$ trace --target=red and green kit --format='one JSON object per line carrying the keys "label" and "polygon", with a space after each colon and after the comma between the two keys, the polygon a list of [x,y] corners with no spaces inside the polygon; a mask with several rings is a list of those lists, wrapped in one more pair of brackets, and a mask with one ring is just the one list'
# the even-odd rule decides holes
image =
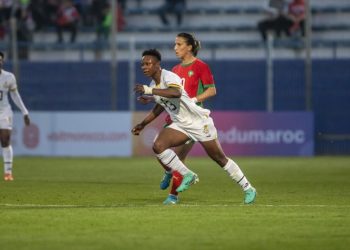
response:
{"label": "red and green kit", "polygon": [[197,58],[195,61],[189,64],[179,64],[173,67],[172,71],[178,75],[182,78],[183,84],[185,90],[191,98],[199,95],[204,92],[205,89],[211,87],[215,86],[214,79],[211,71],[208,65],[201,60]]}

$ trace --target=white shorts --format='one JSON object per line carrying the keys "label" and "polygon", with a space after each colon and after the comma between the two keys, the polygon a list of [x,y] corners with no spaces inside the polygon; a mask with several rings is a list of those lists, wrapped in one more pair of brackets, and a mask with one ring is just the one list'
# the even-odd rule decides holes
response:
{"label": "white shorts", "polygon": [[0,112],[0,129],[5,129],[12,130],[13,122],[13,115],[12,111],[2,111],[4,112]]}
{"label": "white shorts", "polygon": [[181,124],[174,122],[169,125],[168,128],[171,128],[181,132],[188,136],[188,137],[194,141],[204,142],[206,141],[210,141],[216,139],[217,139],[217,131],[213,121],[211,117],[208,117],[208,118],[201,120],[194,121],[191,125],[192,126],[185,127],[181,126]]}

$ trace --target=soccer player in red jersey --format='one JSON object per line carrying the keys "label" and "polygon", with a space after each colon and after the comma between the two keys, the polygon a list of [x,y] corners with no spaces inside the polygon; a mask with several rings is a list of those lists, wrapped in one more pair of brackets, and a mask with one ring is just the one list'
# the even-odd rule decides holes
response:
{"label": "soccer player in red jersey", "polygon": [[[197,57],[197,54],[200,48],[200,43],[193,35],[186,33],[180,33],[176,36],[174,49],[176,56],[180,59],[180,63],[173,67],[172,71],[182,78],[184,88],[188,94],[198,105],[202,106],[204,101],[211,97],[216,95],[216,90],[213,75],[208,65]],[[178,194],[176,190],[180,185],[182,181],[182,176],[176,171],[172,173],[166,171],[160,185],[161,189],[167,189],[172,178],[172,185],[170,193],[163,203],[166,204],[176,204],[178,201]],[[187,143],[174,149],[180,160],[184,162],[188,154],[194,145],[194,141],[188,141]],[[170,117],[168,117],[167,122],[171,123]]]}

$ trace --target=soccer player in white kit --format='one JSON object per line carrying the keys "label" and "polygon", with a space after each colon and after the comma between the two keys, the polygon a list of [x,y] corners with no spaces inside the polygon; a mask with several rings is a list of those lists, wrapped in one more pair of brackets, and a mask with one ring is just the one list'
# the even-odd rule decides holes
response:
{"label": "soccer player in white kit", "polygon": [[153,144],[153,149],[159,161],[167,167],[167,171],[178,171],[183,177],[181,185],[177,188],[176,192],[182,192],[186,190],[193,184],[199,181],[197,174],[191,171],[179,158],[171,148],[184,144],[190,139],[197,141],[202,145],[208,155],[226,171],[232,179],[236,181],[241,187],[245,193],[244,200],[245,204],[253,203],[256,197],[256,190],[247,179],[237,164],[225,155],[217,138],[217,131],[210,115],[210,111],[199,106],[188,96],[182,85],[182,81],[179,76],[172,72],[161,68],[160,64],[161,56],[157,50],[151,49],[143,52],[142,56],[141,67],[144,74],[152,79],[150,86],[146,85],[136,84],[134,91],[139,94],[152,95],[157,103],[150,113],[145,117],[143,121],[135,126],[132,130],[133,135],[139,135],[146,125],[150,123],[164,111],[168,112],[173,123],[162,129]]}
{"label": "soccer player in white kit", "polygon": [[23,103],[23,102],[17,89],[17,85],[15,76],[10,72],[3,70],[4,57],[4,53],[0,51],[0,138],[2,150],[4,165],[4,181],[13,181],[14,179],[12,174],[13,154],[13,150],[11,144],[11,135],[13,119],[13,114],[8,98],[8,94],[10,93],[12,100],[21,111],[24,116],[25,125],[30,125],[30,120],[28,111]]}

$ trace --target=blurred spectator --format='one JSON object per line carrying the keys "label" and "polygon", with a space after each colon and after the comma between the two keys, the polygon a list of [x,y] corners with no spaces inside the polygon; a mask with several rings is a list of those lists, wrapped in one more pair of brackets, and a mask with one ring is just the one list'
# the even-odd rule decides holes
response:
{"label": "blurred spectator", "polygon": [[63,0],[61,4],[58,9],[56,19],[56,27],[58,39],[58,42],[61,43],[63,42],[63,31],[67,29],[70,33],[70,42],[73,43],[75,42],[78,29],[78,26],[80,17],[79,13],[73,4],[71,0]]}
{"label": "blurred spectator", "polygon": [[109,35],[110,29],[112,23],[111,8],[108,3],[107,5],[103,7],[101,15],[102,15],[100,20],[97,24],[96,30],[97,34],[97,40],[99,41],[103,40],[107,40]]}
{"label": "blurred spectator", "polygon": [[34,24],[29,6],[29,4],[30,0],[20,0],[20,5],[16,6],[15,15],[17,22],[17,38],[19,51],[18,49],[18,55],[20,59],[28,59],[29,55],[29,45],[28,43],[32,41],[32,36],[34,28]]}
{"label": "blurred spectator", "polygon": [[9,22],[11,15],[12,10],[13,2],[12,0],[0,0],[0,38],[1,40],[5,38],[7,31],[7,30],[9,26]]}
{"label": "blurred spectator", "polygon": [[56,17],[58,9],[60,5],[60,0],[31,0],[29,6],[30,12],[31,10],[33,20],[35,24],[35,30],[38,31],[43,29],[49,26],[56,26]]}
{"label": "blurred spectator", "polygon": [[12,11],[12,7],[14,3],[14,1],[12,0],[0,0],[0,18],[3,20],[9,20],[11,16]]}
{"label": "blurred spectator", "polygon": [[[29,7],[30,0],[20,0],[16,1],[8,0],[0,0],[0,39],[4,39],[10,29],[11,29],[10,20],[13,16],[16,21],[16,34],[18,50],[18,55],[20,59],[28,59],[28,42],[32,42],[32,32],[34,28],[34,24]],[[7,37],[11,40],[12,36]],[[9,57],[12,57],[11,52]]]}
{"label": "blurred spectator", "polygon": [[79,14],[81,18],[81,22],[84,26],[88,26],[92,25],[92,22],[89,15],[89,8],[91,4],[92,1],[90,0],[73,0],[73,3],[79,13]]}
{"label": "blurred spectator", "polygon": [[300,31],[301,35],[305,37],[305,1],[303,0],[294,0],[289,4],[288,9],[289,9],[288,13],[288,17],[292,22],[288,23],[286,28],[292,34],[296,33]]}
{"label": "blurred spectator", "polygon": [[282,30],[280,26],[280,22],[284,20],[284,16],[285,16],[287,12],[288,0],[271,0],[269,1],[268,2],[268,6],[265,10],[267,17],[261,21],[258,22],[258,29],[262,37],[263,41],[267,41],[267,33],[270,31],[274,31],[276,37],[280,37],[281,35]]}
{"label": "blurred spectator", "polygon": [[184,12],[186,7],[186,1],[184,0],[165,0],[164,4],[159,8],[159,15],[161,20],[164,25],[168,26],[169,24],[168,18],[165,16],[169,13],[171,13],[175,14],[178,26],[181,26]]}
{"label": "blurred spectator", "polygon": [[266,41],[268,32],[271,31],[275,33],[276,37],[281,37],[282,33],[289,37],[297,31],[301,31],[301,34],[304,35],[304,29],[305,7],[304,0],[269,0],[269,7],[268,11],[269,17],[263,20],[258,23],[258,29],[261,34],[263,41]]}
{"label": "blurred spectator", "polygon": [[31,11],[33,20],[35,24],[35,30],[40,30],[46,25],[47,25],[48,20],[46,11],[45,10],[45,0],[31,0],[30,3],[29,7]]}
{"label": "blurred spectator", "polygon": [[46,19],[46,25],[49,26],[56,26],[57,16],[58,11],[62,3],[61,2],[65,0],[46,0],[45,2],[44,0],[44,4]]}
{"label": "blurred spectator", "polygon": [[99,36],[99,26],[104,22],[107,11],[106,13],[106,9],[110,8],[107,0],[92,0],[90,10],[94,25],[97,27],[97,36]]}
{"label": "blurred spectator", "polygon": [[[106,1],[102,1],[96,0],[97,1],[93,1],[92,6],[94,13],[96,21],[96,25],[97,37],[98,41],[104,40],[108,39],[112,23],[112,13],[110,4]],[[117,28],[119,31],[123,30],[125,23],[125,22],[122,9],[120,5],[116,8],[118,20],[117,18]]]}

